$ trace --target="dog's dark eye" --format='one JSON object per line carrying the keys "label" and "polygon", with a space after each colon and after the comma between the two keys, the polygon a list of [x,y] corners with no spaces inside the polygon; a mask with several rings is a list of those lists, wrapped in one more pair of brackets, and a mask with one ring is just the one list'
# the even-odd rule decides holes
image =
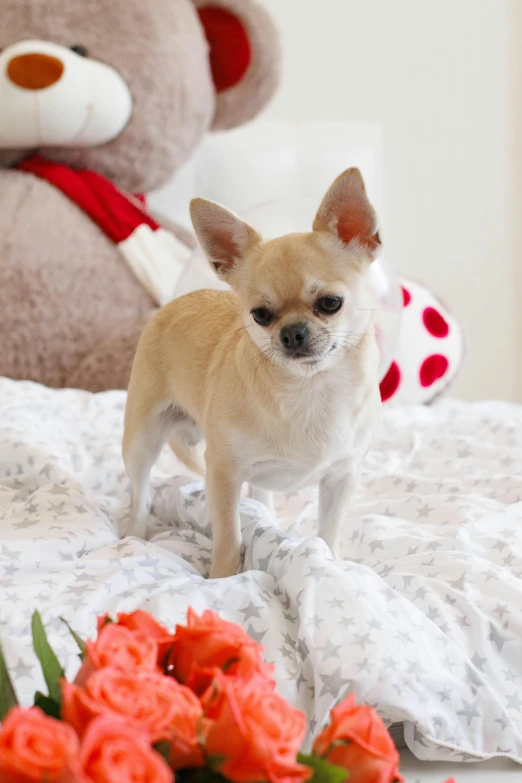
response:
{"label": "dog's dark eye", "polygon": [[317,301],[315,307],[318,312],[325,314],[333,314],[338,312],[341,308],[343,304],[343,300],[342,297],[336,296],[324,296]]}
{"label": "dog's dark eye", "polygon": [[88,50],[82,45],[75,45],[70,47],[72,51],[82,57],[88,57]]}
{"label": "dog's dark eye", "polygon": [[265,327],[269,325],[274,319],[274,315],[268,308],[264,307],[261,307],[252,309],[251,313],[256,323],[260,325]]}

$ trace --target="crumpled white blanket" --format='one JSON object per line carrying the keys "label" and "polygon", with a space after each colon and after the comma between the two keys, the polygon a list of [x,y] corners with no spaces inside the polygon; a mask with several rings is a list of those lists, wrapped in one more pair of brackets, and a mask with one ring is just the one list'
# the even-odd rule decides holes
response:
{"label": "crumpled white blanket", "polygon": [[59,619],[62,614],[81,635],[93,634],[96,614],[144,608],[171,627],[184,619],[189,604],[199,611],[208,607],[243,625],[265,647],[267,659],[275,664],[279,691],[310,715],[312,732],[321,726],[335,701],[353,689],[360,700],[376,706],[387,723],[404,722],[406,743],[420,759],[470,759],[504,754],[522,760],[522,408],[510,404],[441,402],[432,408],[388,408],[381,437],[368,458],[360,491],[348,513],[343,538],[344,562],[334,562],[324,544],[315,537],[316,491],[278,497],[278,523],[262,505],[246,499],[242,502],[245,572],[226,580],[207,582],[211,548],[202,482],[190,477],[166,449],[153,472],[153,513],[150,523],[151,540],[119,539],[118,527],[128,514],[129,489],[120,454],[124,393],[91,394],[75,390],[50,390],[37,385],[0,379],[0,636],[20,695],[25,703],[43,683],[31,645],[29,620],[35,607],[41,611],[54,647],[71,676],[79,664],[75,646]]}

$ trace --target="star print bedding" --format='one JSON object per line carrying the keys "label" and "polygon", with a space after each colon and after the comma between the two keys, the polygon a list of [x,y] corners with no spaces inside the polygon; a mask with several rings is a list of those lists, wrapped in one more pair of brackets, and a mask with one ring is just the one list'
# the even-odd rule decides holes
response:
{"label": "star print bedding", "polygon": [[474,759],[503,754],[522,760],[522,408],[504,403],[469,404],[444,400],[433,407],[388,408],[383,431],[367,461],[360,490],[348,514],[343,541],[344,561],[334,562],[324,544],[315,538],[316,498],[314,490],[278,498],[279,527],[265,507],[246,498],[241,506],[245,572],[228,580],[207,582],[211,545],[202,482],[191,478],[167,450],[163,453],[153,473],[153,511],[148,542],[118,536],[118,528],[128,513],[129,490],[120,455],[124,393],[94,395],[74,390],[57,391],[0,378],[0,636],[19,692],[26,701],[42,683],[30,642],[30,617],[34,608],[41,610],[53,644],[70,675],[78,665],[75,646],[59,619],[63,615],[82,635],[93,634],[96,614],[144,608],[172,627],[192,605],[198,612],[208,607],[243,625],[265,647],[267,659],[275,664],[279,690],[312,718],[312,729],[320,727],[336,699],[354,689],[359,699],[376,706],[389,724],[403,724],[406,743],[420,759]]}

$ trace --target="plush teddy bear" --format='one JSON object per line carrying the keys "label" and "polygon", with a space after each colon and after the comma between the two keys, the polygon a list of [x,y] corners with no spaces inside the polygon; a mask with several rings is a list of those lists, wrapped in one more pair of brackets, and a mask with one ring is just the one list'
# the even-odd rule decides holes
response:
{"label": "plush teddy bear", "polygon": [[139,195],[156,189],[168,182],[210,129],[227,129],[253,118],[271,97],[277,82],[279,66],[278,39],[269,16],[252,0],[5,0],[0,2],[0,375],[33,380],[53,387],[76,386],[95,391],[126,387],[136,343],[143,326],[161,300],[161,291],[175,282],[194,240],[181,229],[147,212]]}

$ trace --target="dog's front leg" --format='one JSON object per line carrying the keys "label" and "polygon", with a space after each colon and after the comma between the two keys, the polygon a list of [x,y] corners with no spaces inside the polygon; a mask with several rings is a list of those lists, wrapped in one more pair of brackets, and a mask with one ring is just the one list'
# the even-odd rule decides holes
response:
{"label": "dog's front leg", "polygon": [[232,461],[227,461],[222,458],[218,461],[213,461],[206,453],[206,494],[209,514],[213,531],[213,553],[212,564],[209,577],[213,579],[231,576],[237,573],[240,561],[241,537],[239,510],[239,501],[241,489],[241,481],[238,471]]}
{"label": "dog's front leg", "polygon": [[342,524],[346,517],[349,504],[355,492],[358,483],[359,473],[358,467],[354,466],[353,462],[344,460],[333,465],[331,469],[321,481],[319,487],[319,536],[327,543],[335,557],[339,557],[338,546],[339,532]]}

